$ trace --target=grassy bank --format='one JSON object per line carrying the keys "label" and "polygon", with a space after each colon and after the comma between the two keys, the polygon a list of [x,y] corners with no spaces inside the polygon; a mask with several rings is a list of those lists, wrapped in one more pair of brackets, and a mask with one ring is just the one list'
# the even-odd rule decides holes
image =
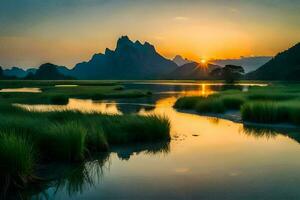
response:
{"label": "grassy bank", "polygon": [[70,111],[52,112],[29,112],[2,102],[0,106],[0,166],[2,175],[0,182],[11,184],[15,186],[23,186],[34,177],[35,170],[39,164],[53,162],[80,162],[90,157],[95,153],[108,151],[112,146],[147,142],[166,141],[170,141],[170,125],[168,119],[164,117],[154,115],[150,116],[124,115],[108,115],[92,113],[88,114]]}
{"label": "grassy bank", "polygon": [[244,92],[235,90],[224,91],[220,93],[211,95],[207,97],[183,97],[178,99],[174,106],[175,108],[182,109],[188,109],[196,111],[200,113],[223,113],[230,110],[237,110],[241,112],[242,120],[259,123],[292,123],[300,126],[300,86],[295,84],[290,84],[288,85],[279,85],[264,87],[251,87],[248,92]]}
{"label": "grassy bank", "polygon": [[34,92],[36,93],[28,92],[0,92],[0,99],[6,102],[15,103],[38,104],[59,104],[63,105],[67,104],[69,98],[74,98],[91,99],[95,100],[113,98],[130,98],[145,97],[151,95],[150,91],[134,90],[127,90],[124,86],[116,84],[119,82],[108,82],[86,81],[24,81],[24,85],[21,85],[20,81],[12,81],[12,84],[9,86],[7,82],[0,81],[0,87],[5,89],[4,85],[8,88],[22,88],[26,87],[31,88],[39,88],[41,92]]}

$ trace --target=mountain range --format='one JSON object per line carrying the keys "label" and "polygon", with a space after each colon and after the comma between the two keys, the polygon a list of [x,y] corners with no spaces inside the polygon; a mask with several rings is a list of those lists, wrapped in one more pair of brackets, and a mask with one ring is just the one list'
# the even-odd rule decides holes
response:
{"label": "mountain range", "polygon": [[35,68],[30,68],[25,70],[19,67],[13,67],[9,69],[4,69],[3,72],[4,75],[7,76],[19,78],[23,78],[27,76],[30,73],[35,73],[37,69]]}
{"label": "mountain range", "polygon": [[[106,49],[104,53],[94,54],[89,61],[78,63],[71,69],[64,66],[60,66],[49,63],[41,65],[38,69],[32,68],[26,70],[16,67],[3,70],[3,77],[31,79],[56,79],[71,79],[71,78],[92,80],[109,79],[161,79],[211,79],[210,72],[216,68],[220,68],[227,64],[242,65],[246,71],[254,67],[256,70],[245,75],[245,79],[260,80],[300,80],[300,43],[289,49],[277,55],[273,58],[267,57],[242,57],[241,59],[221,60],[213,60],[212,63],[198,63],[185,59],[180,56],[176,56],[173,61],[163,57],[156,50],[154,46],[147,42],[142,44],[139,40],[133,42],[126,36],[122,36],[117,42],[115,50]],[[257,65],[263,65],[260,67]]]}
{"label": "mountain range", "polygon": [[49,63],[44,63],[46,64],[42,64],[34,73],[31,72],[24,77],[24,79],[31,80],[70,80],[74,79],[73,77],[60,73],[59,70],[61,68],[65,68],[60,66],[59,66]]}

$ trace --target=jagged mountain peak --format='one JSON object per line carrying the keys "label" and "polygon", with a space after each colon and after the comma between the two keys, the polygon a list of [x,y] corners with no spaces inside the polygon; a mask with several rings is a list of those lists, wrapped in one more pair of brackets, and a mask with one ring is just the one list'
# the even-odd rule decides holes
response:
{"label": "jagged mountain peak", "polygon": [[123,48],[125,46],[133,45],[134,43],[130,40],[128,36],[122,36],[118,39],[117,43],[116,50],[119,49]]}
{"label": "jagged mountain peak", "polygon": [[95,54],[92,59],[88,62],[84,63],[79,63],[74,67],[70,73],[70,75],[73,75],[78,78],[83,79],[142,79],[157,78],[172,71],[177,67],[175,63],[165,58],[155,51],[155,47],[147,42],[142,44],[138,39],[134,42],[130,40],[128,36],[121,36],[117,41],[116,49],[114,50],[106,49],[104,54]]}

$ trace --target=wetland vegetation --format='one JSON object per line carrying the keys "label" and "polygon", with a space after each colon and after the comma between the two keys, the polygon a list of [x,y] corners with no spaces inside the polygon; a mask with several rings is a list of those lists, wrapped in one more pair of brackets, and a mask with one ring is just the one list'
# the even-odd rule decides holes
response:
{"label": "wetland vegetation", "polygon": [[182,97],[177,100],[174,107],[178,109],[182,109],[193,110],[199,113],[223,113],[234,110],[239,111],[243,120],[244,121],[260,123],[291,123],[296,125],[300,125],[300,86],[297,84],[282,84],[278,83],[267,87],[251,87],[248,92],[243,92],[236,90],[229,90],[210,95],[207,97],[200,96],[186,97]]}
{"label": "wetland vegetation", "polygon": [[[73,163],[81,163],[85,160],[90,158],[96,153],[109,151],[115,145],[120,145],[166,141],[170,141],[170,125],[169,121],[166,117],[157,115],[137,116],[139,115],[110,115],[93,112],[87,113],[63,110],[50,112],[37,112],[29,111],[13,105],[15,102],[38,103],[67,104],[70,97],[93,98],[91,97],[108,98],[130,98],[135,97],[148,96],[149,92],[137,90],[126,90],[120,85],[111,83],[89,84],[77,82],[78,87],[53,87],[57,82],[40,82],[26,82],[23,86],[29,86],[40,87],[41,93],[21,92],[4,92],[0,94],[0,142],[1,178],[2,194],[13,188],[23,188],[28,186],[28,183],[35,183],[40,181],[42,177],[35,176],[39,166],[54,162]],[[15,82],[15,87],[20,83]]]}
{"label": "wetland vegetation", "polygon": [[[124,82],[112,81],[108,82],[100,81],[40,81],[26,82],[22,85],[16,81],[11,88],[27,88],[25,93],[20,90],[0,93],[0,149],[1,171],[1,194],[13,197],[30,198],[48,198],[62,195],[62,199],[77,197],[95,190],[98,197],[99,193],[96,186],[102,185],[101,181],[105,172],[108,177],[112,160],[119,169],[112,168],[113,173],[122,178],[128,173],[130,180],[134,180],[135,185],[138,181],[133,178],[139,173],[144,174],[141,169],[141,162],[146,171],[158,179],[162,181],[168,172],[165,164],[171,162],[169,166],[178,165],[174,172],[182,174],[189,173],[189,168],[181,167],[193,163],[198,170],[206,172],[206,168],[200,167],[205,163],[218,162],[201,158],[201,152],[207,152],[206,145],[215,140],[229,146],[244,145],[242,141],[254,138],[265,138],[275,140],[284,136],[299,143],[298,129],[287,130],[283,128],[260,127],[255,124],[242,124],[230,122],[216,118],[209,118],[181,112],[185,110],[194,110],[204,115],[212,113],[225,114],[230,111],[240,112],[245,121],[244,110],[249,109],[248,115],[256,119],[247,121],[264,123],[291,122],[286,119],[297,119],[296,115],[286,109],[274,111],[269,105],[297,107],[300,91],[297,85],[288,85],[277,83],[264,87],[243,82],[239,85],[224,85],[220,82],[211,82],[199,83],[191,81],[185,82],[172,81],[168,82]],[[92,109],[87,112],[83,109],[64,105],[76,102]],[[131,93],[132,91],[145,94],[135,98],[125,95],[113,95],[121,93]],[[173,158],[171,153],[166,157],[157,155],[169,153],[171,143],[174,148],[172,153],[178,156]],[[97,101],[90,100],[95,92],[104,95]],[[238,139],[239,143],[232,144],[223,138]],[[271,118],[257,118],[257,116],[264,116],[269,108]],[[41,92],[30,92],[30,88],[38,88]],[[181,151],[192,151],[183,157]],[[151,159],[157,164],[147,166]],[[33,109],[36,107],[45,106],[45,109]],[[202,176],[197,174],[192,180]],[[281,111],[286,113],[282,119]],[[117,180],[116,187],[122,183]],[[241,130],[244,134],[235,134]],[[126,161],[119,164],[117,160]],[[177,148],[184,144],[185,148]],[[216,149],[208,151],[216,153]],[[220,159],[224,158],[222,151]],[[103,194],[107,189],[101,189]],[[263,145],[273,145],[267,143]],[[193,158],[195,156],[201,160]]]}

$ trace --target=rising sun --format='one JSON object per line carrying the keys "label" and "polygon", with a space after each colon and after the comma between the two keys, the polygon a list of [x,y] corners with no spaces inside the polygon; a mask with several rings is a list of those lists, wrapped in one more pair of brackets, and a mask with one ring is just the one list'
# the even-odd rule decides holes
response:
{"label": "rising sun", "polygon": [[207,60],[206,62],[206,59],[201,59],[201,61],[200,61],[202,64],[206,64]]}

